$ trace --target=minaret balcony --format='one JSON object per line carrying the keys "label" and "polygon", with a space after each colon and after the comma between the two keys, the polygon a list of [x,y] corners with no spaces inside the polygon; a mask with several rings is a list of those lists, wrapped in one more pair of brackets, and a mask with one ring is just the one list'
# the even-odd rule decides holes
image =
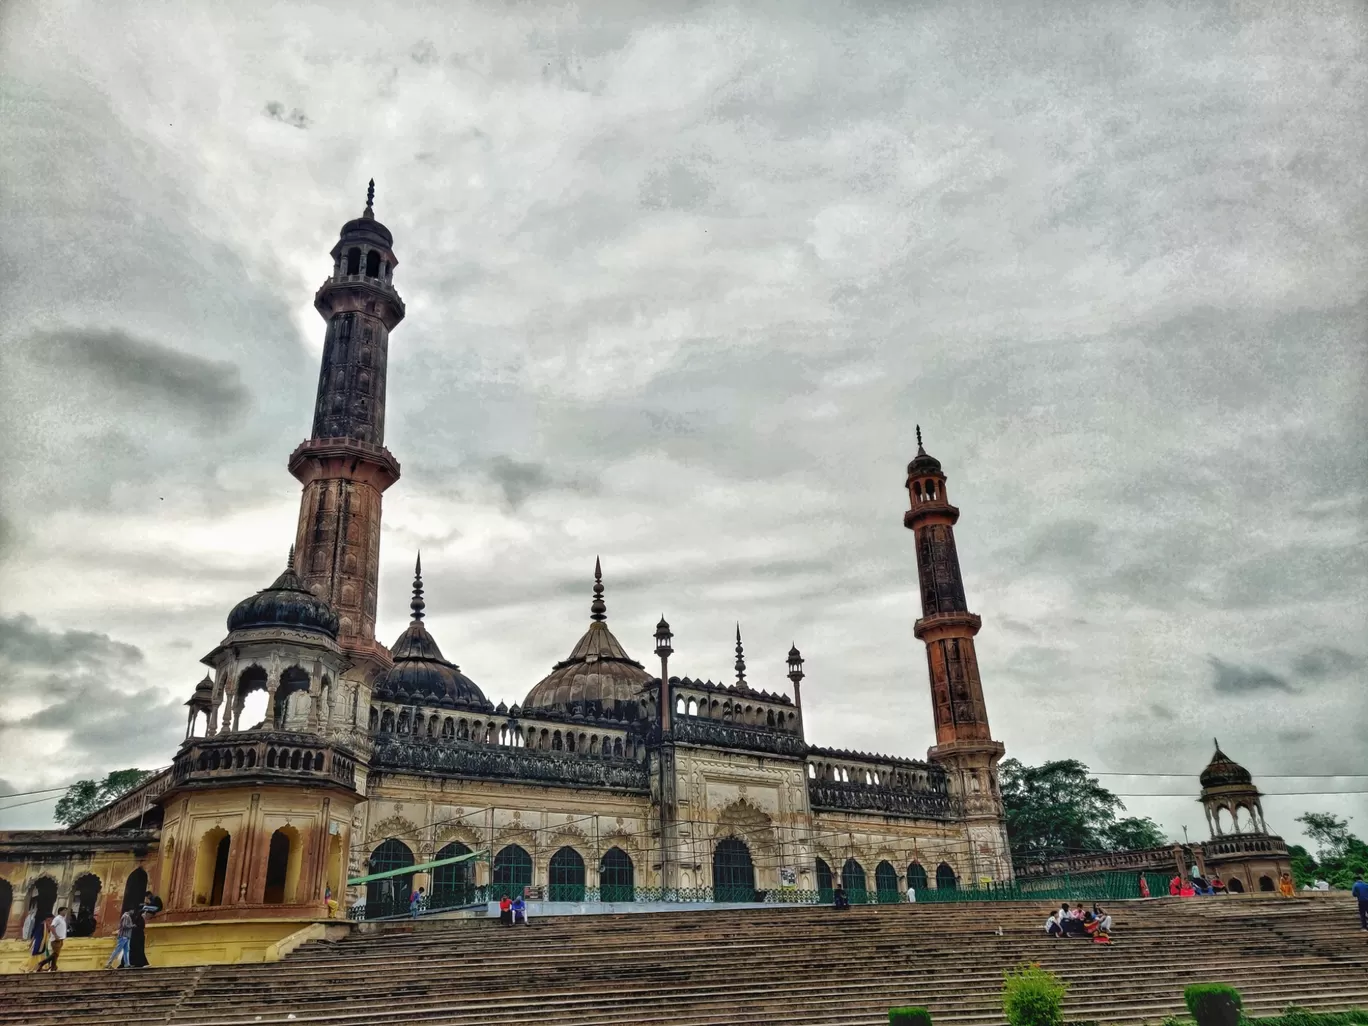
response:
{"label": "minaret balcony", "polygon": [[252,731],[190,739],[182,746],[171,767],[171,784],[167,791],[188,787],[214,787],[284,783],[296,785],[309,782],[355,791],[355,756],[315,734],[287,731]]}
{"label": "minaret balcony", "polygon": [[374,468],[380,480],[376,482],[382,491],[400,477],[400,464],[385,446],[349,437],[308,438],[292,452],[288,462],[288,469],[296,478],[305,483],[312,478],[334,476],[328,471],[319,472],[316,468],[325,468],[333,464],[338,465],[362,463]]}
{"label": "minaret balcony", "polygon": [[919,639],[925,641],[933,641],[943,637],[963,637],[966,633],[970,636],[976,635],[981,627],[981,616],[965,611],[955,611],[935,614],[920,618],[914,623],[914,635]]}
{"label": "minaret balcony", "polygon": [[369,294],[384,301],[397,316],[392,317],[392,323],[387,323],[387,327],[391,329],[403,319],[406,313],[405,304],[391,282],[385,278],[358,273],[354,274],[340,274],[327,278],[317,291],[315,297],[315,307],[325,318],[331,316],[334,308],[333,297],[339,294]]}
{"label": "minaret balcony", "polygon": [[959,509],[941,498],[920,501],[904,512],[904,527],[914,530],[924,522],[956,524],[960,514]]}

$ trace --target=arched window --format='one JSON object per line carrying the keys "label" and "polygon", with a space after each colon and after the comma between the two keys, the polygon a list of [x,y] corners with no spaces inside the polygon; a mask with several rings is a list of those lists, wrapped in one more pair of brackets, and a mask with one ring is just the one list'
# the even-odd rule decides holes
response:
{"label": "arched window", "polygon": [[562,901],[583,902],[585,893],[585,865],[582,857],[573,847],[563,846],[555,852],[549,863],[548,898],[553,901]]}
{"label": "arched window", "polygon": [[810,779],[816,779],[817,775],[815,766],[813,764],[809,763],[807,767],[807,774]]}
{"label": "arched window", "polygon": [[346,274],[350,275],[359,274],[361,263],[361,250],[358,248],[353,248],[347,251],[347,265]]}
{"label": "arched window", "polygon": [[[403,873],[370,881],[367,884],[366,917],[371,918],[400,914],[407,910],[412,887],[413,877],[411,873]],[[415,864],[413,851],[399,839],[388,838],[371,853],[367,875],[371,875],[405,869]]]}
{"label": "arched window", "polygon": [[[227,889],[227,874],[231,845],[231,838],[228,832],[220,827],[214,827],[201,836],[196,850],[194,884],[192,900],[194,904],[214,906],[223,904],[226,898],[230,900],[234,897]],[[131,877],[124,894],[123,911],[130,911],[140,904],[146,890],[146,874],[135,887]],[[137,893],[130,894],[130,889]]]}
{"label": "arched window", "polygon": [[755,900],[754,866],[748,846],[738,838],[727,838],[718,842],[713,854],[713,897],[716,902],[751,902]]}
{"label": "arched window", "polygon": [[820,856],[815,862],[816,880],[819,902],[824,904],[832,902],[834,898],[833,878],[831,868]]}
{"label": "arched window", "polygon": [[452,740],[455,736],[455,725],[452,717],[447,717],[443,720],[441,736],[443,740]]}
{"label": "arched window", "polygon": [[380,253],[375,250],[368,250],[366,258],[366,269],[365,274],[369,277],[379,277],[381,260]]}
{"label": "arched window", "polygon": [[[57,899],[57,884],[51,877],[43,876],[38,879],[30,889],[29,893],[28,906],[36,909],[36,920],[42,920],[53,913]],[[145,896],[146,888],[145,883],[147,874],[143,873],[144,889],[139,892],[140,898]]]}
{"label": "arched window", "polygon": [[401,734],[408,734],[410,731],[410,714],[408,709],[404,709],[399,713],[397,724],[397,732]]}
{"label": "arched window", "polygon": [[899,888],[897,872],[894,867],[887,861],[881,861],[876,868],[876,894],[878,903],[898,903],[902,898]]}
{"label": "arched window", "polygon": [[0,879],[0,939],[4,939],[8,932],[8,926],[13,904],[13,888],[7,881]]}
{"label": "arched window", "polygon": [[914,892],[927,889],[928,883],[928,878],[925,869],[918,862],[913,862],[908,866],[907,873],[907,887]]}
{"label": "arched window", "polygon": [[301,848],[295,831],[288,827],[275,830],[270,838],[263,895],[263,902],[269,904],[281,904],[293,901],[295,889],[299,875]]}
{"label": "arched window", "polygon": [[525,887],[529,887],[532,882],[532,861],[530,855],[520,845],[512,844],[500,850],[495,857],[493,867],[493,886],[491,897],[497,899],[507,895],[512,897],[521,895]]}
{"label": "arched window", "polygon": [[[472,862],[468,861],[436,867],[432,872],[429,908],[453,908],[469,904],[473,901],[474,889],[472,874]],[[434,862],[470,854],[470,847],[458,841],[452,841],[437,852]]]}
{"label": "arched window", "polygon": [[564,751],[563,737],[560,731],[558,730],[553,733],[551,743],[551,749],[555,751]]}
{"label": "arched window", "polygon": [[841,874],[842,884],[851,903],[864,903],[867,899],[867,888],[866,875],[862,866],[854,858],[850,858],[844,863]]}
{"label": "arched window", "polygon": [[380,727],[380,733],[389,733],[394,732],[395,724],[395,718],[392,710],[386,709],[381,716]]}
{"label": "arched window", "polygon": [[600,900],[606,902],[634,901],[634,866],[629,856],[620,847],[612,847],[604,855],[600,864]]}
{"label": "arched window", "polygon": [[1271,877],[1264,875],[1259,878],[1258,884],[1260,892],[1271,892],[1275,890],[1275,883]]}
{"label": "arched window", "polygon": [[622,757],[623,753],[623,744],[621,738],[615,738],[613,742],[613,757]]}
{"label": "arched window", "polygon": [[955,872],[949,864],[943,862],[938,865],[936,873],[937,885],[937,889],[944,890],[953,890],[957,889],[958,883]]}
{"label": "arched window", "polygon": [[687,715],[691,716],[695,716],[699,715],[699,708],[697,700],[692,698],[688,700]]}
{"label": "arched window", "polygon": [[1233,893],[1243,893],[1245,889],[1243,883],[1238,879],[1233,877],[1226,882],[1227,891]]}
{"label": "arched window", "polygon": [[675,711],[677,715],[687,715],[687,702],[683,695],[677,696],[675,704]]}
{"label": "arched window", "polygon": [[[102,885],[99,877],[92,873],[85,873],[78,877],[73,886],[69,904],[72,910],[70,935],[74,937],[88,937],[93,935],[97,926],[95,917],[98,907],[98,900]],[[0,936],[4,926],[0,922]]]}
{"label": "arched window", "polygon": [[[121,913],[131,911],[142,904],[148,891],[148,879],[146,871],[141,868],[136,868],[127,877],[124,887],[121,905]],[[227,836],[225,831],[223,836]]]}

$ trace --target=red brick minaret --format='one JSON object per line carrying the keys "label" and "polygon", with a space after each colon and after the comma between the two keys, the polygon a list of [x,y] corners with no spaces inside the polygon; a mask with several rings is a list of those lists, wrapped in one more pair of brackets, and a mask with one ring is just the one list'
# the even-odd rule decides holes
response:
{"label": "red brick minaret", "polygon": [[370,182],[364,214],[345,224],[331,253],[334,271],[315,295],[315,306],[327,324],[311,437],[290,456],[289,471],[304,484],[296,540],[298,573],[310,590],[331,602],[340,619],[339,642],[368,679],[390,663],[387,651],[375,641],[375,629],[382,493],[400,477],[400,465],[383,445],[388,333],[405,317],[405,305],[393,287],[392,274],[396,263],[390,231],[373,217],[374,181]]}
{"label": "red brick minaret", "polygon": [[937,744],[929,750],[928,757],[948,770],[952,792],[962,799],[974,856],[975,876],[1009,880],[1011,874],[996,767],[1006,749],[991,736],[973,639],[981,627],[981,617],[968,611],[953,530],[960,511],[948,502],[945,477],[939,461],[925,452],[917,426],[918,452],[908,467],[909,510],[904,515],[904,526],[914,532],[923,615],[915,623],[914,634],[926,644]]}

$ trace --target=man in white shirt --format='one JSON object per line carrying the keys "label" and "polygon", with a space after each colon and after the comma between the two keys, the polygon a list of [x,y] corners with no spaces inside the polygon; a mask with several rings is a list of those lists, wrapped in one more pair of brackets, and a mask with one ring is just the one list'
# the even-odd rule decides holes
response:
{"label": "man in white shirt", "polygon": [[50,938],[49,953],[37,967],[36,971],[41,972],[46,967],[50,967],[48,971],[56,972],[58,968],[58,959],[66,937],[68,928],[66,919],[69,909],[64,906],[58,909],[57,915],[53,917],[48,926]]}

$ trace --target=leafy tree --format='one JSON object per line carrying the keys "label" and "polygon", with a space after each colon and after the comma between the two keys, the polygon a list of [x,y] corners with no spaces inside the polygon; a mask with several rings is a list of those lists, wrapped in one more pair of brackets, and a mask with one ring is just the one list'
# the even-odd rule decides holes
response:
{"label": "leafy tree", "polygon": [[109,772],[103,781],[81,780],[71,785],[56,806],[54,817],[57,821],[68,826],[88,816],[104,806],[132,790],[152,775],[154,771],[132,768]]}
{"label": "leafy tree", "polygon": [[1347,821],[1331,814],[1310,812],[1296,818],[1296,822],[1301,823],[1317,848],[1316,857],[1311,856],[1304,847],[1297,845],[1289,846],[1294,882],[1298,887],[1310,885],[1319,879],[1325,879],[1332,887],[1346,889],[1352,886],[1355,873],[1368,871],[1368,844],[1349,831]]}
{"label": "leafy tree", "polygon": [[1306,833],[1316,845],[1318,858],[1322,860],[1342,856],[1353,836],[1349,831],[1347,821],[1328,813],[1308,812],[1296,818],[1296,822],[1303,824]]}
{"label": "leafy tree", "polygon": [[1036,861],[1095,851],[1157,846],[1166,842],[1158,825],[1148,818],[1117,817],[1125,807],[1121,800],[1089,774],[1088,767],[1077,760],[1052,761],[1036,767],[1025,766],[1013,758],[1001,763],[1000,776],[1008,833],[1014,858],[1020,861]]}

